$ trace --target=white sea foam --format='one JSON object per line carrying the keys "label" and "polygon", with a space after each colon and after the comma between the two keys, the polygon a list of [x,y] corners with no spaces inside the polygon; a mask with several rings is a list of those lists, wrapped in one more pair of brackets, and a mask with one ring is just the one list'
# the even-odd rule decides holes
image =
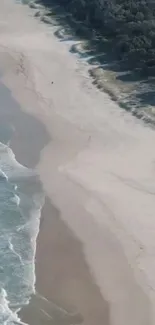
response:
{"label": "white sea foam", "polygon": [[32,217],[30,230],[31,232],[31,241],[33,248],[33,261],[32,265],[33,279],[33,291],[35,294],[35,285],[36,281],[35,268],[35,261],[36,251],[37,237],[39,232],[40,222],[41,208],[43,207],[40,207],[40,208],[36,210],[32,210],[31,213]]}
{"label": "white sea foam", "polygon": [[18,207],[20,204],[20,197],[16,194],[15,193],[14,197],[11,198],[12,203],[13,201]]}
{"label": "white sea foam", "polygon": [[[23,225],[18,227],[17,230],[19,232],[23,230],[24,228],[28,230],[31,236],[31,242],[33,250],[32,262],[31,267],[32,265],[32,274],[31,278],[32,292],[35,293],[35,285],[36,281],[35,268],[35,263],[36,247],[38,232],[39,234],[40,220],[41,210],[42,206],[39,207],[41,208],[31,210],[31,220],[26,223]],[[14,251],[16,253],[13,247],[11,247]]]}
{"label": "white sea foam", "polygon": [[[11,237],[9,234],[7,239],[9,251],[13,253],[12,257],[13,256],[17,256],[20,264],[23,269],[28,268],[25,274],[28,274],[28,278],[24,278],[24,283],[27,287],[27,292],[20,292],[20,284],[19,287],[19,295],[17,298],[17,307],[16,304],[16,300],[14,301],[12,306],[8,299],[12,300],[9,291],[9,286],[7,289],[7,283],[5,290],[4,288],[0,294],[0,324],[5,325],[16,325],[14,324],[26,325],[18,318],[18,312],[24,303],[24,305],[28,303],[32,293],[35,293],[35,284],[36,280],[35,273],[35,263],[36,245],[36,241],[39,230],[41,208],[43,204],[42,198],[41,194],[35,194],[26,199],[32,200],[31,204],[35,207],[27,213],[30,213],[30,218],[28,218],[26,223],[18,225],[17,223],[16,231],[20,232],[25,228],[29,234],[31,239],[30,245],[31,249],[30,255],[31,261],[27,260],[24,260],[24,254],[22,257],[22,251],[18,250],[16,245],[19,245],[19,243],[16,236],[15,243],[12,231]],[[22,216],[22,208],[20,205],[21,201],[23,202],[22,196],[20,202],[20,198],[17,193],[18,185],[18,179],[22,178],[28,178],[32,176],[36,176],[33,170],[31,170],[17,162],[14,154],[12,150],[7,146],[0,143],[0,180],[3,179],[9,182],[14,183],[13,188],[16,193],[9,199],[21,208],[19,208]],[[21,293],[23,300],[21,296],[21,305],[19,297]],[[22,236],[22,232],[18,237]],[[6,291],[6,290],[8,291],[8,296]],[[27,301],[27,296],[29,297]]]}
{"label": "white sea foam", "polygon": [[14,248],[13,244],[12,243],[11,239],[10,237],[8,241],[10,250],[18,257],[21,264],[24,265],[23,261],[21,257],[16,251]]}
{"label": "white sea foam", "polygon": [[29,325],[21,321],[17,314],[17,312],[18,310],[14,312],[10,309],[8,297],[6,290],[3,288],[2,287],[0,294],[0,324],[5,325],[14,324],[27,325]]}
{"label": "white sea foam", "polygon": [[5,172],[1,169],[0,170],[0,180],[3,180],[4,179],[8,181],[8,177]]}
{"label": "white sea foam", "polygon": [[2,143],[0,143],[0,176],[4,177],[8,180],[9,179],[13,180],[15,178],[28,177],[34,175],[34,171],[30,169],[29,169],[21,164],[16,160],[15,155],[10,147]]}
{"label": "white sea foam", "polygon": [[15,183],[14,188],[15,192],[16,191],[18,187]]}

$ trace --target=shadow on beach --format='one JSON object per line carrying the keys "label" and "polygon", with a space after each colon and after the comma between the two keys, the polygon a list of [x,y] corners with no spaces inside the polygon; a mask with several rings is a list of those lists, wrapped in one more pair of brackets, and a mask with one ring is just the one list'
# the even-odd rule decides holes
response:
{"label": "shadow on beach", "polygon": [[126,63],[116,60],[116,56],[113,50],[112,40],[102,36],[98,32],[93,29],[91,29],[83,22],[75,20],[70,12],[66,12],[64,8],[56,3],[56,1],[46,0],[38,0],[29,4],[31,8],[35,9],[35,16],[40,18],[41,21],[50,25],[56,26],[55,36],[62,42],[70,42],[70,52],[78,55],[80,59],[85,60],[90,66],[89,73],[93,79],[93,83],[102,91],[106,92],[110,96],[113,101],[117,102],[119,106],[135,115],[144,121],[152,125],[155,125],[154,98],[154,93],[153,89],[154,81],[153,77],[148,78],[141,75],[140,71],[131,71]]}

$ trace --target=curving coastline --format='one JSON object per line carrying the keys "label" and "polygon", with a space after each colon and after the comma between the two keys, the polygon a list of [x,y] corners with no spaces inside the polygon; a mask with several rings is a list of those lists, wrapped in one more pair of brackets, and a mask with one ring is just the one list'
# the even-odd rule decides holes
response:
{"label": "curving coastline", "polygon": [[[93,85],[89,78],[88,67],[82,60],[80,61],[68,51],[70,44],[58,41],[54,34],[58,27],[46,25],[34,19],[32,9],[16,4],[11,0],[2,0],[0,13],[1,21],[0,58],[3,74],[2,80],[10,89],[14,98],[20,103],[20,109],[29,114],[29,121],[23,120],[26,127],[23,139],[17,134],[12,142],[13,150],[23,156],[25,163],[35,166],[49,200],[44,207],[42,223],[38,239],[36,257],[36,289],[40,294],[33,297],[28,309],[22,310],[21,317],[31,325],[56,322],[62,324],[80,323],[86,325],[108,324],[117,325],[153,325],[155,320],[154,291],[154,235],[152,230],[154,226],[154,172],[153,168],[154,156],[153,148],[154,140],[154,131],[143,126],[144,124],[122,110],[104,93],[99,92]],[[34,116],[37,121],[35,131],[30,124]],[[40,122],[44,130],[37,127]],[[20,135],[23,126],[19,124]],[[4,23],[3,16],[7,17]]]}

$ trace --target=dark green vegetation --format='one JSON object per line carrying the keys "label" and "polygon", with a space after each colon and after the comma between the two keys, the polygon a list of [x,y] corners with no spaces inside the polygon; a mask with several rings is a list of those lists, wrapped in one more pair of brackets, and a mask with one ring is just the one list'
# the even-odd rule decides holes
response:
{"label": "dark green vegetation", "polygon": [[[59,0],[32,0],[43,5],[48,9],[42,20],[47,23],[56,23],[58,30],[54,33],[61,41],[70,40],[79,40],[79,43],[84,40],[84,52],[77,48],[76,43],[71,46],[71,51],[79,54],[81,58],[85,58],[90,65],[90,73],[97,87],[108,93],[112,99],[116,101],[123,108],[132,112],[133,114],[147,122],[155,125],[155,63],[155,0]],[[99,78],[92,75],[93,65],[100,67],[103,72],[103,84],[104,82],[104,77],[109,81],[102,88]],[[109,72],[114,75],[114,80],[108,79]],[[64,30],[64,36],[60,33]],[[115,87],[117,90],[115,97]]]}
{"label": "dark green vegetation", "polygon": [[[141,74],[146,76],[149,75],[155,75],[155,0],[57,0],[57,3],[61,4],[65,9],[67,11],[71,13],[77,20],[82,22],[87,27],[96,34],[100,34],[101,39],[103,36],[103,42],[105,42],[105,37],[108,41],[108,45],[112,53],[124,68],[127,68],[131,70],[135,70]],[[50,0],[41,2],[50,4]]]}

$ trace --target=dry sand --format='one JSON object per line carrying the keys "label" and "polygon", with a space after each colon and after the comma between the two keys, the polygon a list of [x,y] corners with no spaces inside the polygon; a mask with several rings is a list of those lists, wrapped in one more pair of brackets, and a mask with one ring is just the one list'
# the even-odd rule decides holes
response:
{"label": "dry sand", "polygon": [[[38,239],[36,259],[37,289],[40,294],[51,300],[50,307],[48,302],[38,296],[33,297],[28,310],[23,311],[23,317],[33,325],[81,323],[85,325],[148,325],[155,324],[155,199],[155,153],[154,148],[155,132],[122,110],[105,94],[98,91],[90,82],[87,65],[69,52],[70,43],[62,43],[53,35],[57,27],[47,26],[33,18],[33,10],[15,3],[11,0],[0,0],[0,67],[3,83],[8,86],[23,111],[37,118],[46,128],[49,138],[40,154],[40,159],[36,167],[49,200],[44,207],[41,229]],[[34,140],[32,152],[38,149]],[[48,315],[52,311],[55,315],[53,320]],[[37,162],[33,157],[33,166]]]}

